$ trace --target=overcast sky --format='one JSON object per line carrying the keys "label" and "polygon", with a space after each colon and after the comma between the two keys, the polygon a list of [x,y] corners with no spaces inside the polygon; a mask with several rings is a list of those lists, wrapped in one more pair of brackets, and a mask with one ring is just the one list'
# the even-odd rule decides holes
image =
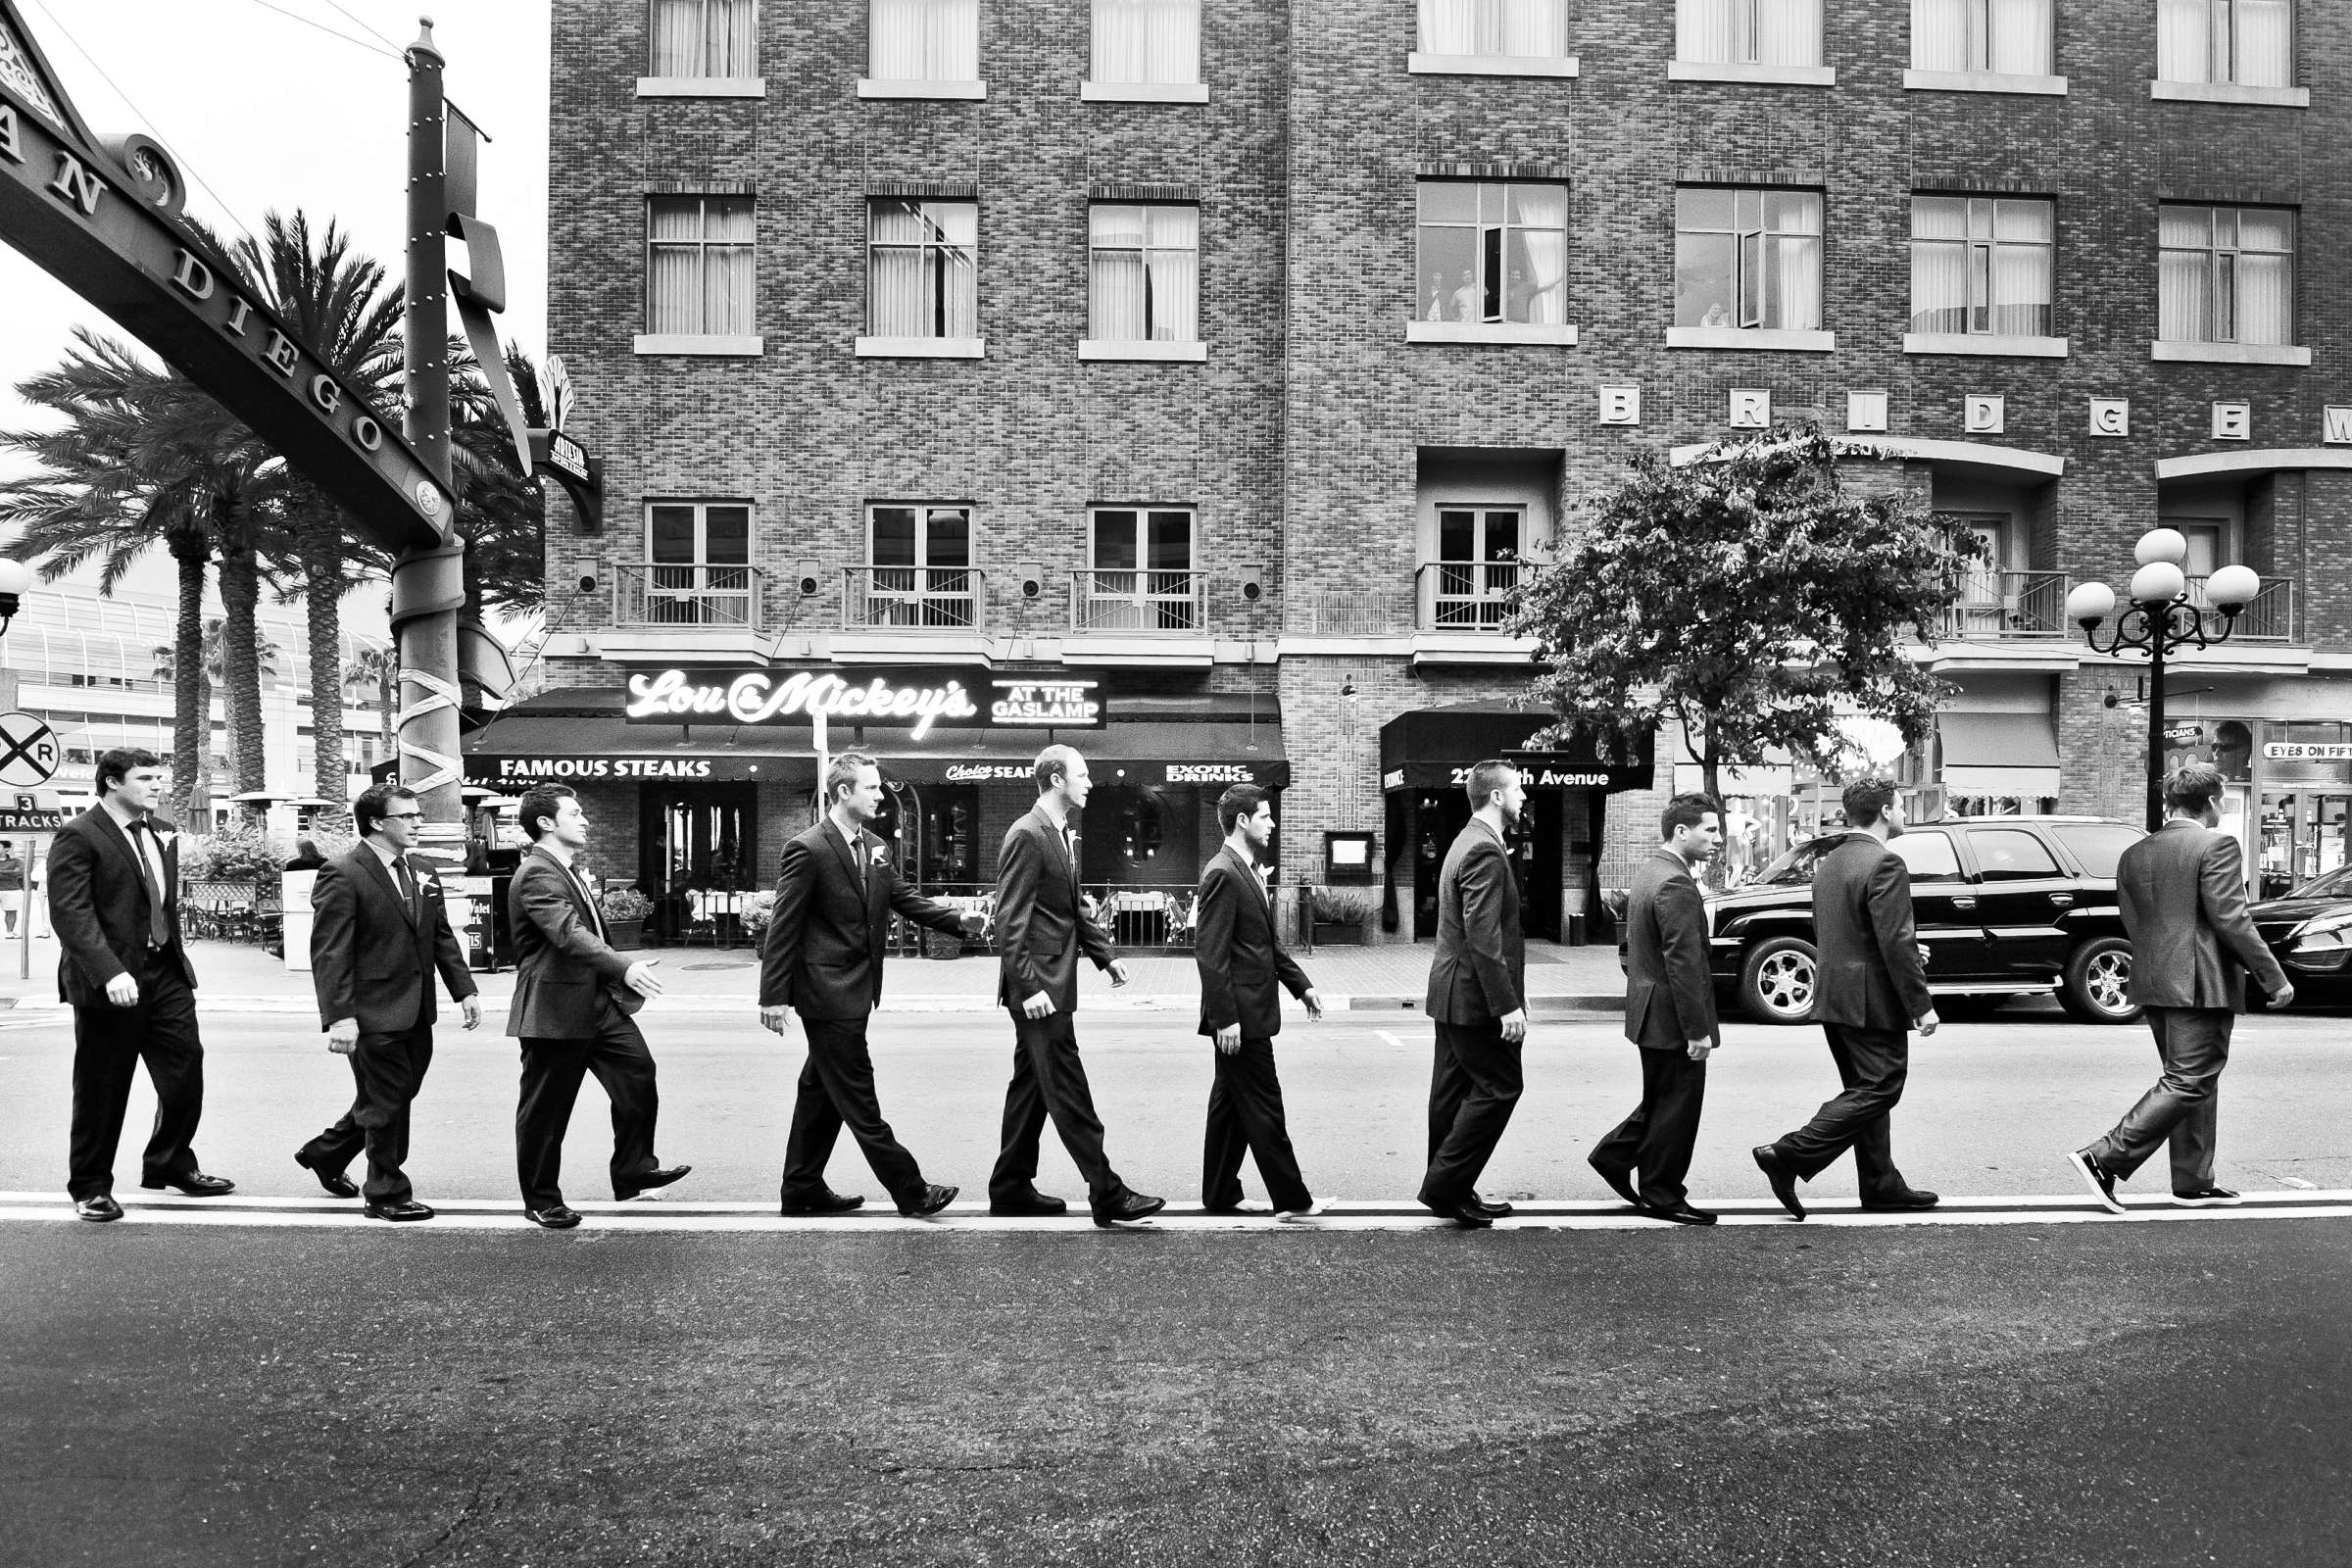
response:
{"label": "overcast sky", "polygon": [[[450,96],[494,139],[483,151],[479,216],[498,229],[505,254],[511,303],[500,329],[537,358],[544,352],[549,0],[24,0],[19,9],[86,122],[100,134],[142,129],[175,155],[191,183],[189,211],[214,222],[226,237],[261,228],[264,212],[305,210],[318,228],[332,216],[396,278],[402,266],[407,72],[397,54],[417,35],[419,14],[433,16]],[[0,247],[0,424],[19,428],[32,412],[14,395],[17,383],[57,364],[75,323],[122,335],[111,320],[11,248]]]}

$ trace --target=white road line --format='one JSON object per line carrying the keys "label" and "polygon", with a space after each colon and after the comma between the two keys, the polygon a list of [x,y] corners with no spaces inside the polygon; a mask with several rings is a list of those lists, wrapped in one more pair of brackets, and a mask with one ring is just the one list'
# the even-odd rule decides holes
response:
{"label": "white road line", "polygon": [[1384,1029],[1376,1031],[1378,1038],[1393,1048],[1403,1050],[1406,1044],[1397,1034],[1389,1030]]}

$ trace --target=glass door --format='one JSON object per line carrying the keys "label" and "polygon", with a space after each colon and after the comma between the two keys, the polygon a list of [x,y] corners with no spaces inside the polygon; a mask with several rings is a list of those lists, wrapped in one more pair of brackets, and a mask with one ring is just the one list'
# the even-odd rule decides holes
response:
{"label": "glass door", "polygon": [[655,930],[667,937],[720,940],[740,931],[739,917],[743,895],[763,888],[762,876],[776,869],[759,865],[757,851],[757,785],[743,783],[645,786],[641,792],[641,887],[656,903]]}

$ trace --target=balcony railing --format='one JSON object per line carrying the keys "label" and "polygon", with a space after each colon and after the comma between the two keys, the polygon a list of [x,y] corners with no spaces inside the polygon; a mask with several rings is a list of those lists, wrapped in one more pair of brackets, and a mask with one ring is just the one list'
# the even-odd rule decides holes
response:
{"label": "balcony railing", "polygon": [[1092,568],[1072,572],[1071,628],[1073,632],[1199,633],[1205,629],[1205,573],[1178,570]]}
{"label": "balcony railing", "polygon": [[2047,571],[1975,571],[1964,578],[1959,599],[1945,610],[1941,628],[1943,636],[1967,639],[2019,638],[2064,638],[2069,630],[2063,610],[2073,582],[2066,574]]}
{"label": "balcony railing", "polygon": [[1525,564],[1515,561],[1445,561],[1422,564],[1415,576],[1420,628],[1438,631],[1501,631],[1510,616],[1510,596],[1520,584]]}
{"label": "balcony railing", "polygon": [[1381,636],[1406,630],[1411,614],[1410,596],[1400,590],[1309,591],[1297,597],[1303,634],[1319,636]]}
{"label": "balcony railing", "polygon": [[760,617],[760,568],[743,564],[696,564],[633,563],[615,566],[614,621],[620,625],[757,626]]}
{"label": "balcony railing", "polygon": [[[2232,634],[2235,640],[2286,642],[2291,638],[2291,612],[2292,579],[2263,576],[2258,594],[2237,616]],[[2205,589],[2210,577],[2192,576],[2186,579],[2186,595],[2189,602],[2201,608],[2207,607]]]}
{"label": "balcony railing", "polygon": [[892,628],[934,630],[970,630],[985,626],[985,573],[977,567],[896,566],[846,566],[843,616],[844,629]]}

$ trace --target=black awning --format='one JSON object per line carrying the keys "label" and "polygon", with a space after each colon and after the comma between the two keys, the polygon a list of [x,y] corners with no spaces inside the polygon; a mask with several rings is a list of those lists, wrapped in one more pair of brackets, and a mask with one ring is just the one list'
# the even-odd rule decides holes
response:
{"label": "black awning", "polygon": [[1557,720],[1548,710],[1515,707],[1496,701],[1411,710],[1390,720],[1381,730],[1381,770],[1384,790],[1459,787],[1464,771],[1481,760],[1499,757],[1526,771],[1530,788],[1590,788],[1612,792],[1651,788],[1654,777],[1652,737],[1646,733],[1627,741],[1582,728],[1563,748],[1529,751],[1528,738]]}

